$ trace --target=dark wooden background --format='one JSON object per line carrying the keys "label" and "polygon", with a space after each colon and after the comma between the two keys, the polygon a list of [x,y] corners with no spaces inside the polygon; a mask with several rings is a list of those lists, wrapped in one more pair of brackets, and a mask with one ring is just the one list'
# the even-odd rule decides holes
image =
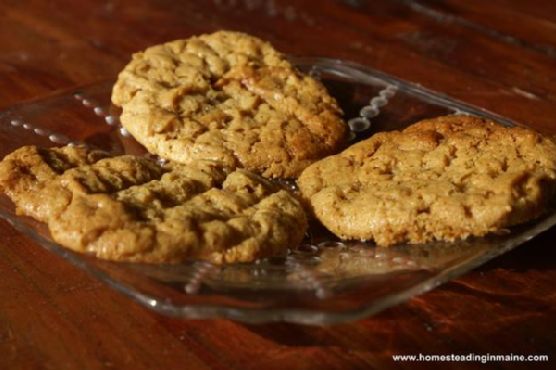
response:
{"label": "dark wooden background", "polygon": [[[528,124],[546,132],[556,133],[556,2],[551,0],[512,1],[508,0],[428,1],[391,0],[299,1],[260,0],[152,1],[147,0],[119,1],[80,0],[34,1],[0,0],[0,109],[67,88],[115,76],[128,60],[130,53],[160,42],[224,28],[246,31],[269,40],[287,53],[343,58],[366,64]],[[141,307],[25,238],[3,221],[0,225],[0,369],[156,369],[288,369],[411,368],[413,364],[393,363],[391,354],[507,353],[548,354],[556,361],[556,228],[530,242],[455,281],[366,320],[331,327],[307,327],[288,324],[246,325],[225,320],[187,321],[164,317]],[[463,364],[441,363],[440,368],[459,368]],[[516,364],[489,364],[508,368]],[[526,369],[538,364],[520,365]]]}

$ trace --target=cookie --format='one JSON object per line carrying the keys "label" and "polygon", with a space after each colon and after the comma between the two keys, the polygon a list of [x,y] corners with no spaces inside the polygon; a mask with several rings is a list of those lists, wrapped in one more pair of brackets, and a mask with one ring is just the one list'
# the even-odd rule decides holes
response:
{"label": "cookie", "polygon": [[192,258],[204,259],[217,263],[246,262],[262,257],[285,253],[288,247],[295,247],[303,238],[307,224],[305,214],[299,202],[285,190],[248,171],[238,170],[228,174],[219,165],[206,161],[188,165],[171,163],[162,167],[148,158],[127,155],[114,157],[80,148],[40,149],[33,147],[24,147],[5,157],[0,164],[0,187],[14,202],[20,214],[30,216],[47,223],[53,239],[60,244],[73,250],[106,259],[137,262],[176,263]]}
{"label": "cookie", "polygon": [[321,83],[297,70],[268,43],[244,33],[222,31],[150,47],[143,52],[134,54],[132,60],[120,74],[112,92],[112,103],[122,107],[121,124],[150,152],[177,162],[192,163],[198,160],[213,160],[231,169],[244,168],[270,178],[295,178],[308,165],[341,149],[346,139],[346,124],[342,121],[340,108]]}
{"label": "cookie", "polygon": [[20,215],[26,215],[43,222],[48,220],[51,210],[55,207],[54,203],[60,200],[59,194],[51,192],[52,189],[46,189],[46,185],[56,179],[66,171],[76,167],[89,165],[95,163],[99,160],[108,156],[105,152],[86,149],[78,146],[68,146],[57,148],[45,149],[34,146],[24,146],[5,157],[0,164],[0,187],[12,200],[16,206],[16,213]]}
{"label": "cookie", "polygon": [[470,236],[481,236],[539,217],[554,196],[556,185],[556,144],[550,139],[528,129],[515,127],[507,128],[488,120],[475,117],[452,115],[421,121],[401,131],[378,133],[337,155],[326,158],[307,168],[300,176],[298,184],[303,197],[319,220],[340,238],[374,240],[379,246],[400,243],[423,243],[436,240],[452,241]]}

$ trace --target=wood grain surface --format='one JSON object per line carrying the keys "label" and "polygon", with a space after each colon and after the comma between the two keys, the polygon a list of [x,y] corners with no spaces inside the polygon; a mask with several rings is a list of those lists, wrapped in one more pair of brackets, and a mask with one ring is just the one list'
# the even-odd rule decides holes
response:
{"label": "wood grain surface", "polygon": [[[334,326],[310,327],[289,324],[247,325],[223,320],[189,321],[163,317],[140,306],[30,241],[2,220],[0,230],[0,369],[368,369],[413,368],[415,364],[393,362],[392,354],[450,354],[485,353],[548,354],[553,365],[556,360],[556,228],[463,277],[366,320]],[[341,1],[217,0],[196,1],[2,0],[0,4],[0,109],[59,90],[114,77],[127,62],[131,53],[160,42],[224,28],[245,31],[272,41],[278,49],[293,54],[344,58],[377,68],[552,133],[556,133],[556,2],[549,0],[512,1],[508,0],[470,1],[350,0]],[[492,363],[484,366],[535,368],[551,364]],[[448,363],[434,364],[442,368],[478,367],[482,364]]]}

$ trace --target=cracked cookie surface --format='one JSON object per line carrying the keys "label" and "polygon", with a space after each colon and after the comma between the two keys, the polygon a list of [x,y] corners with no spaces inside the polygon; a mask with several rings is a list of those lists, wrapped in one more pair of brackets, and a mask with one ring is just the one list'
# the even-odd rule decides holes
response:
{"label": "cracked cookie surface", "polygon": [[354,145],[337,155],[326,158],[308,167],[299,178],[298,183],[303,197],[319,220],[340,238],[374,240],[379,246],[401,243],[423,243],[436,240],[452,241],[470,236],[482,236],[540,216],[554,196],[556,187],[556,144],[550,139],[525,128],[506,128],[488,120],[466,116],[445,116],[418,122],[401,131],[377,133],[370,138]]}
{"label": "cracked cookie surface", "polygon": [[112,92],[112,103],[122,107],[121,123],[150,152],[181,163],[189,163],[200,159],[216,161],[231,169],[241,167],[270,178],[295,178],[308,165],[328,155],[336,153],[344,144],[346,136],[346,125],[341,119],[341,110],[320,82],[298,71],[266,41],[238,32],[221,31],[154,46],[134,55],[132,60],[120,74]]}
{"label": "cracked cookie surface", "polygon": [[0,165],[0,187],[15,203],[18,213],[47,223],[53,239],[65,247],[106,259],[139,262],[176,263],[191,258],[205,259],[217,263],[246,262],[261,257],[283,254],[288,247],[295,247],[303,238],[307,223],[303,209],[295,198],[286,191],[262,178],[245,170],[237,170],[228,174],[219,165],[206,161],[189,165],[170,163],[161,167],[151,159],[126,155],[113,157],[101,152],[69,147],[46,149],[29,146],[19,149],[4,158]]}

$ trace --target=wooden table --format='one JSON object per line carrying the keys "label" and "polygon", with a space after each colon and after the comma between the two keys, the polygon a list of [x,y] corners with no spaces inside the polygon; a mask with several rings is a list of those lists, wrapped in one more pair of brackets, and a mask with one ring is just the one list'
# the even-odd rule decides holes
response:
{"label": "wooden table", "polygon": [[[2,220],[0,224],[0,369],[99,369],[103,368],[164,369],[284,369],[411,368],[412,363],[394,363],[391,354],[510,353],[556,355],[556,268],[556,228],[455,281],[366,320],[329,327],[307,327],[288,324],[246,325],[225,320],[189,321],[163,317],[140,306],[27,239]],[[133,52],[159,42],[223,28],[246,31],[269,40],[287,53],[343,58],[359,62],[440,91],[551,133],[556,133],[556,2],[548,0],[390,1],[297,1],[249,0],[179,1],[163,0],[107,1],[89,0],[25,1],[5,0],[0,3],[0,107],[5,107],[55,91],[115,76]],[[438,366],[458,368],[464,364],[444,363]]]}

